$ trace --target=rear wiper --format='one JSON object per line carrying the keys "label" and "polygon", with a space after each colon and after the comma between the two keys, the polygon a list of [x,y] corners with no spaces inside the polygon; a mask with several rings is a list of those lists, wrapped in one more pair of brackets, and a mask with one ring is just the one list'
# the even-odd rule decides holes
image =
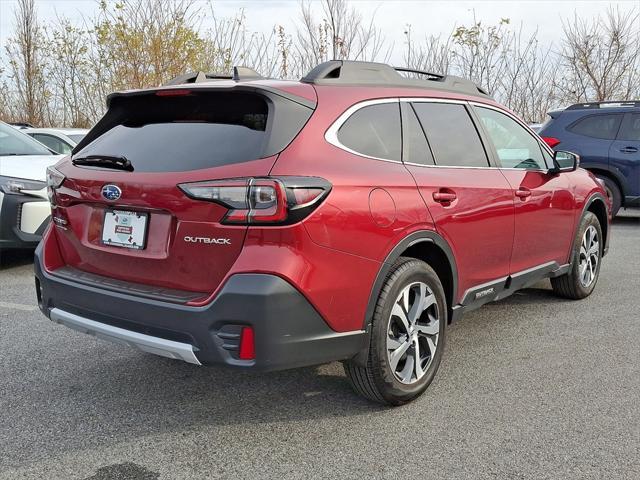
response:
{"label": "rear wiper", "polygon": [[133,171],[134,167],[126,157],[122,156],[96,155],[90,155],[72,159],[72,165],[94,166],[97,167],[118,169],[128,171]]}

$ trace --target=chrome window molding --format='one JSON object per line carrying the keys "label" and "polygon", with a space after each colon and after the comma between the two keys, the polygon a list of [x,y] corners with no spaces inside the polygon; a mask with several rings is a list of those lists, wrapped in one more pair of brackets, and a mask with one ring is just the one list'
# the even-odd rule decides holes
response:
{"label": "chrome window molding", "polygon": [[[338,138],[338,132],[347,119],[360,109],[373,105],[392,103],[445,103],[475,106],[483,108],[488,108],[499,112],[511,118],[533,136],[534,140],[553,157],[553,150],[545,143],[539,141],[536,134],[525,123],[509,112],[499,107],[482,102],[443,98],[421,97],[388,97],[383,98],[368,100],[357,103],[351,106],[340,115],[331,125],[325,133],[325,140],[332,145],[342,150],[358,156],[375,160],[428,168],[484,169],[529,171],[536,172],[548,172],[549,168],[547,164],[547,169],[525,169],[512,167],[478,166],[459,166],[437,165],[426,165],[409,162],[372,156],[358,152],[341,143]],[[546,166],[546,160],[543,155],[543,159]]]}
{"label": "chrome window molding", "polygon": [[399,99],[396,97],[393,98],[386,98],[369,100],[354,104],[338,117],[325,133],[325,140],[329,143],[347,152],[363,157],[375,160],[401,164],[402,160],[389,159],[372,156],[358,152],[346,146],[339,141],[338,137],[338,133],[344,122],[356,112],[363,108],[374,105],[392,103],[399,103]]}

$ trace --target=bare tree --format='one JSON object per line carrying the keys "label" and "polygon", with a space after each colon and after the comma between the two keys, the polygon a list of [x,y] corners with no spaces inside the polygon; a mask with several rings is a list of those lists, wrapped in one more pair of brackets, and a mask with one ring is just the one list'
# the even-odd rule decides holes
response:
{"label": "bare tree", "polygon": [[592,19],[584,19],[575,14],[573,19],[563,23],[564,39],[560,53],[566,73],[563,83],[570,98],[575,101],[600,101],[604,100],[637,98],[640,94],[640,14],[636,8],[631,11],[622,12],[618,9],[610,9],[605,17],[600,16]]}
{"label": "bare tree", "polygon": [[405,31],[406,42],[405,61],[409,67],[444,74],[452,74],[468,78],[487,89],[498,100],[531,122],[543,120],[546,112],[555,106],[558,101],[557,68],[557,59],[553,56],[550,48],[544,49],[539,45],[536,31],[529,36],[524,36],[521,25],[519,30],[514,30],[509,19],[501,19],[496,25],[484,24],[476,20],[474,13],[473,23],[469,26],[461,25],[455,26],[450,36],[427,36],[422,43],[413,40],[410,25]]}
{"label": "bare tree", "polygon": [[38,22],[34,0],[18,0],[17,6],[14,17],[14,36],[9,39],[5,49],[7,54],[9,66],[9,77],[15,87],[17,116],[23,121],[38,125],[42,123],[45,116],[47,92],[44,71],[45,56],[42,49],[44,41],[42,30]]}
{"label": "bare tree", "polygon": [[264,76],[273,76],[286,75],[286,68],[282,69],[282,63],[286,57],[282,57],[282,52],[289,49],[291,41],[284,33],[283,27],[274,27],[269,33],[251,32],[247,29],[245,12],[241,9],[235,17],[221,19],[216,17],[212,6],[211,15],[214,25],[203,34],[205,39],[202,58],[203,64],[200,69],[208,72],[229,73],[233,65],[241,65],[253,68]]}
{"label": "bare tree", "polygon": [[406,49],[404,55],[404,62],[407,67],[424,71],[441,74],[448,74],[451,67],[451,52],[453,48],[452,34],[445,37],[440,35],[436,36],[435,35],[427,36],[421,44],[416,44],[412,35],[412,25],[407,25],[404,32]]}
{"label": "bare tree", "polygon": [[380,29],[375,26],[375,14],[366,22],[359,11],[350,6],[347,0],[322,0],[321,18],[318,22],[312,3],[301,1],[301,24],[296,31],[295,52],[296,65],[292,68],[298,75],[302,75],[321,62],[336,59],[343,59],[373,61],[377,59],[384,61],[390,55],[391,47],[384,51],[385,38]]}

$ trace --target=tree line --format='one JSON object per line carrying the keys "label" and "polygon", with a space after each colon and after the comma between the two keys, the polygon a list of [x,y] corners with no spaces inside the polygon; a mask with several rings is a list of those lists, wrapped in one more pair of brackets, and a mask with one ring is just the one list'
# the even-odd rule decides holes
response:
{"label": "tree line", "polygon": [[375,23],[375,13],[367,15],[347,0],[300,1],[297,23],[288,30],[277,24],[268,32],[249,31],[246,12],[240,10],[233,18],[218,18],[212,4],[197,3],[193,0],[99,0],[96,14],[74,22],[63,16],[47,22],[40,21],[35,0],[19,0],[14,13],[12,34],[4,46],[4,59],[0,66],[0,120],[28,122],[37,126],[90,127],[105,111],[105,96],[113,91],[161,85],[173,77],[192,71],[228,73],[233,65],[250,66],[265,76],[292,79],[299,78],[320,62],[332,59],[388,61],[396,47],[402,49],[403,66],[438,73],[459,75],[471,79],[488,90],[495,98],[530,122],[542,121],[550,109],[578,102],[640,99],[640,12],[636,9],[619,10],[612,8],[597,18],[584,18],[577,14],[563,20],[557,43],[548,46],[539,41],[537,31],[529,34],[506,18],[500,18],[493,24],[486,24],[473,17],[468,22],[454,26],[449,34],[416,38],[410,24],[404,27],[403,46],[390,46],[383,31]]}

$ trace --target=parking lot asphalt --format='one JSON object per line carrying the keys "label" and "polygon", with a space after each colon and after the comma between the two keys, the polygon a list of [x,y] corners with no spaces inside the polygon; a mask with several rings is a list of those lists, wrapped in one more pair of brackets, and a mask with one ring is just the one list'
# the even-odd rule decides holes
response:
{"label": "parking lot asphalt", "polygon": [[548,281],[471,313],[450,328],[443,363],[433,384],[419,400],[400,408],[386,408],[369,403],[353,394],[340,364],[266,374],[198,367],[154,356],[78,333],[49,322],[36,308],[30,253],[10,255],[0,271],[0,478],[69,479],[296,478],[383,478],[640,479],[640,213],[626,213],[614,223],[609,256],[605,257],[595,294],[578,303],[553,297]]}

